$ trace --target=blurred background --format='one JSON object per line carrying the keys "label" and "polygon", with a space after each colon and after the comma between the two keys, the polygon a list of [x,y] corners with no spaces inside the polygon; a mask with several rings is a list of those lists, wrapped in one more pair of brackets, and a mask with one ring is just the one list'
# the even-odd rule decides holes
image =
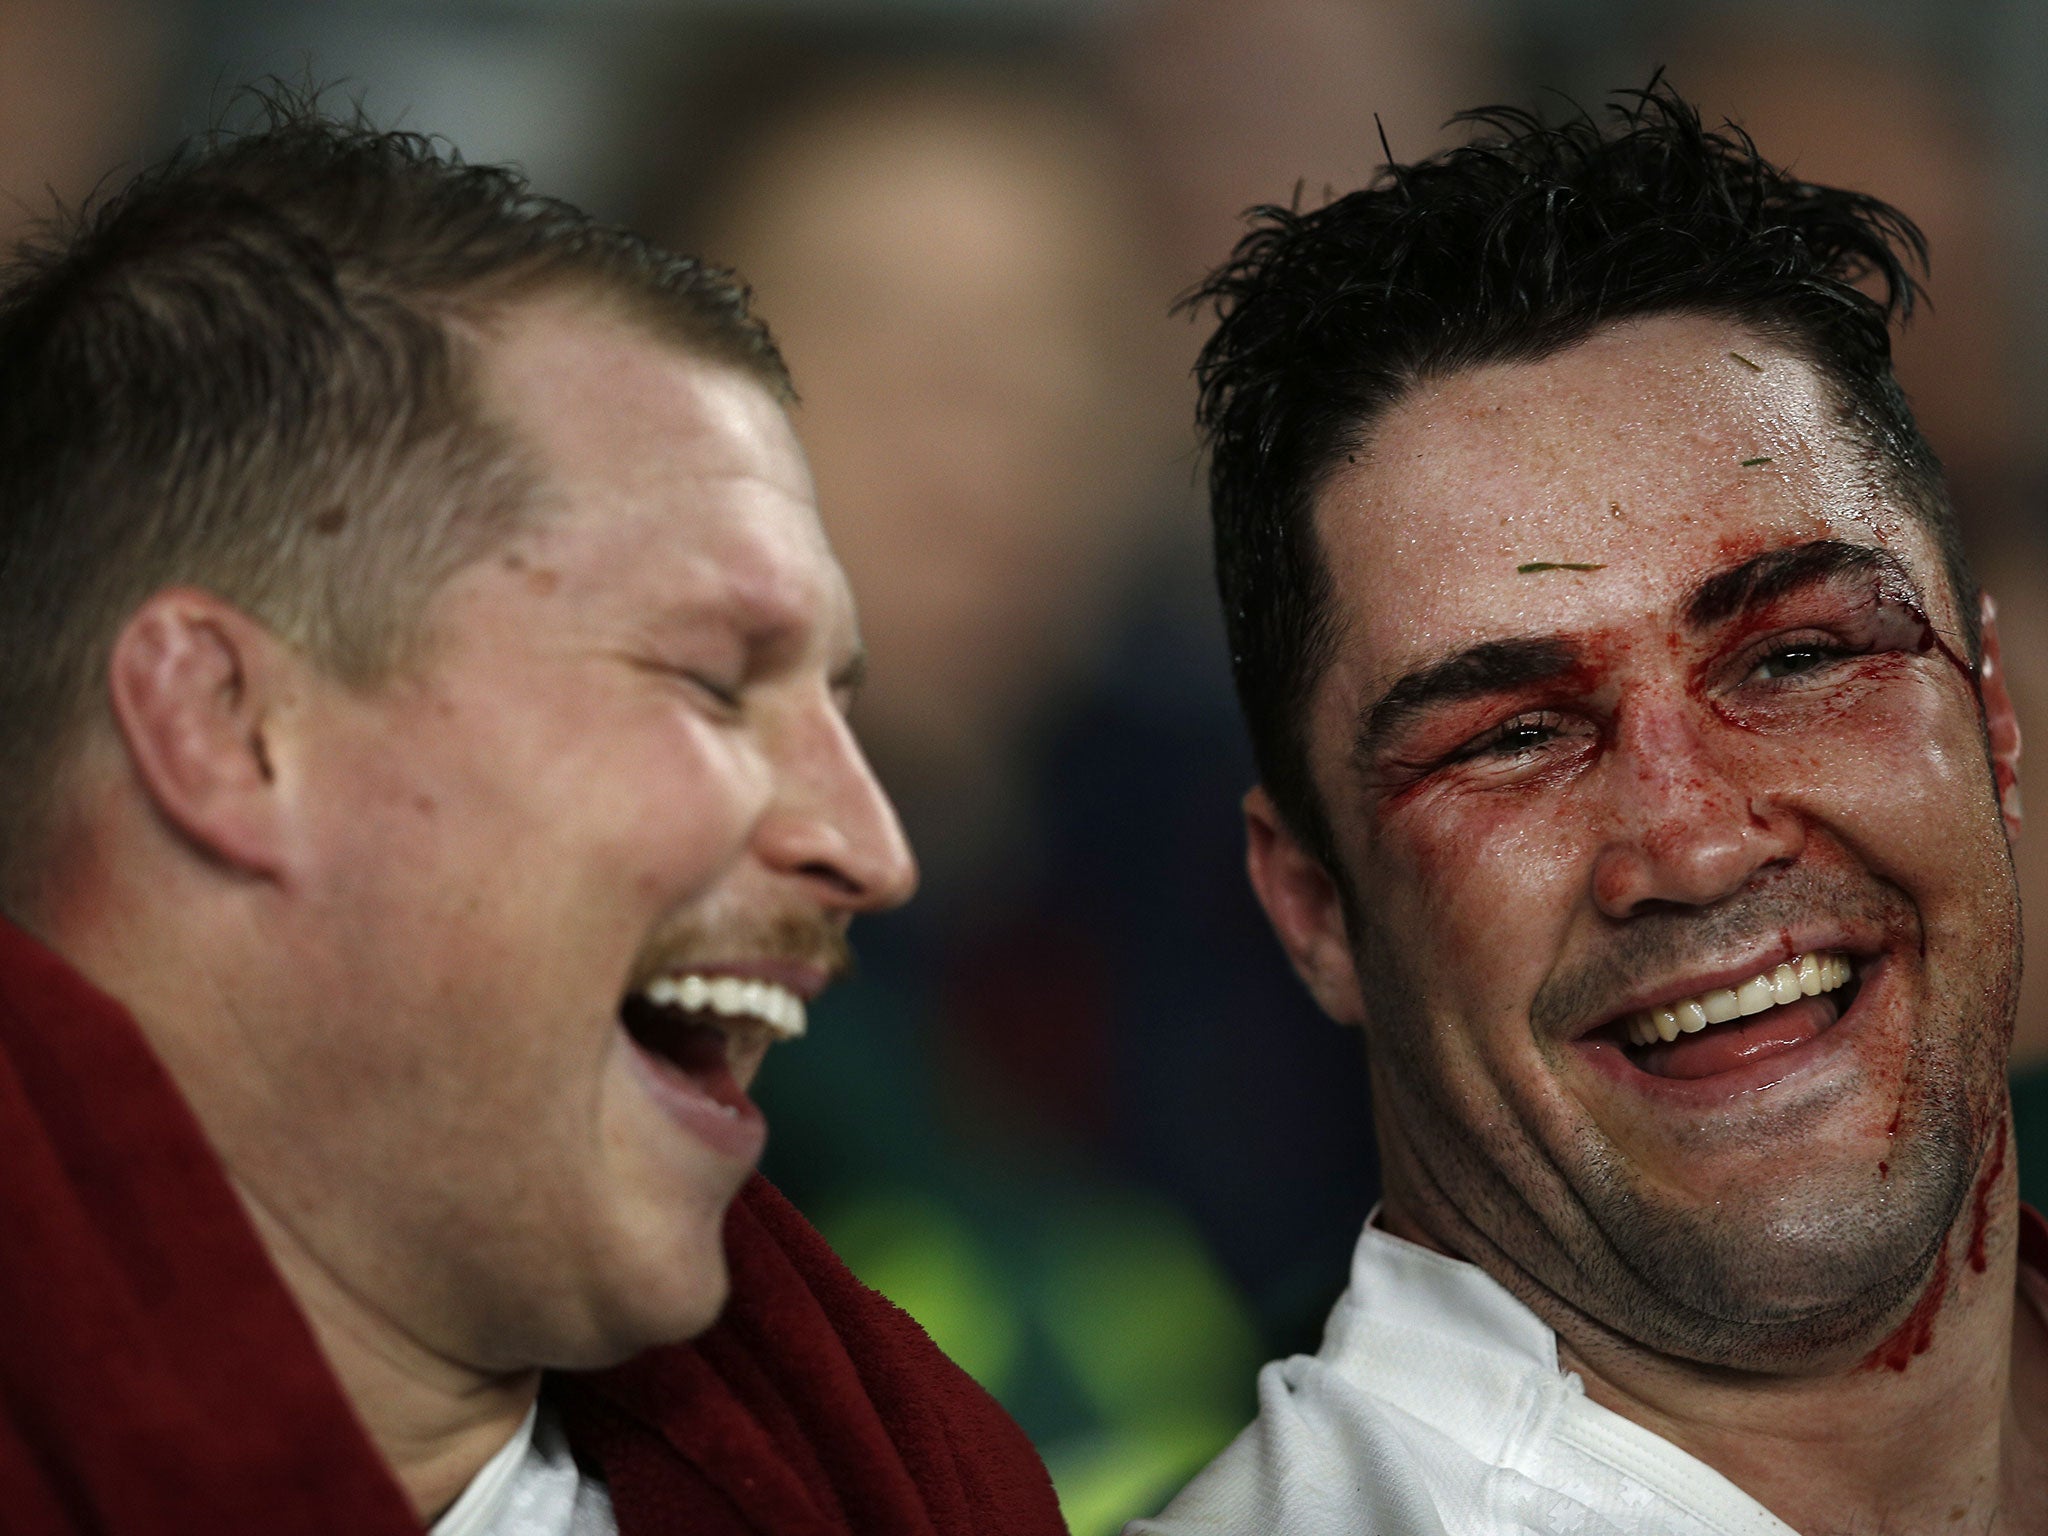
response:
{"label": "blurred background", "polygon": [[[866,1279],[897,1299],[1011,1408],[1047,1455],[1077,1536],[1151,1510],[1249,1417],[1257,1362],[1314,1345],[1378,1183],[1361,1053],[1295,987],[1244,886],[1237,803],[1250,780],[1210,594],[1187,370],[1203,331],[1171,303],[1229,250],[1247,206],[1358,186],[1390,148],[1409,160],[1451,141],[1450,113],[1489,101],[1543,105],[1645,83],[1658,63],[1710,116],[1743,123],[1772,158],[1900,203],[1931,237],[1933,303],[1899,344],[1903,381],[1948,468],[1982,576],[2000,597],[2006,654],[2026,731],[2048,744],[2048,297],[2048,7],[2021,0],[1670,5],[1593,0],[0,0],[0,237],[207,124],[237,116],[236,88],[264,77],[333,86],[333,104],[446,137],[472,159],[518,161],[540,186],[746,272],[793,366],[829,529],[861,599],[873,673],[857,722],[919,846],[927,881],[914,906],[857,932],[862,974],[816,1009],[811,1038],[772,1061],[760,1092],[775,1130],[767,1166]],[[2023,1186],[2048,1199],[2048,964],[2025,992],[2016,1078]],[[2048,921],[2048,840],[2021,851],[2031,937]]]}

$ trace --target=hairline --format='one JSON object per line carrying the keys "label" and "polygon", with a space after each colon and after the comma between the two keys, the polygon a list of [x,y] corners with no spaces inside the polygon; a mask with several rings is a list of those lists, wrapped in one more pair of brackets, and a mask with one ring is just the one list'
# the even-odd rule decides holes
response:
{"label": "hairline", "polygon": [[[452,368],[449,382],[462,432],[487,442],[492,467],[509,503],[498,515],[478,519],[471,540],[415,591],[387,608],[383,651],[368,668],[352,668],[324,645],[288,633],[257,605],[215,590],[203,576],[167,581],[141,594],[103,638],[91,693],[78,699],[49,744],[49,766],[24,822],[35,830],[0,870],[0,912],[25,917],[81,797],[66,790],[67,766],[77,767],[100,746],[121,741],[105,688],[111,651],[141,605],[178,586],[208,591],[286,646],[324,677],[365,695],[418,678],[433,665],[441,637],[439,603],[452,582],[566,511],[552,471],[533,433],[495,395],[489,381],[501,328],[523,313],[558,304],[579,311],[593,323],[611,323],[653,345],[744,379],[788,411],[797,398],[785,372],[704,335],[681,304],[666,303],[659,290],[600,272],[565,265],[499,273],[459,287],[410,295],[409,302],[441,332]],[[404,464],[384,476],[384,493],[402,497],[416,466]],[[471,484],[464,493],[482,496],[482,486]]]}
{"label": "hairline", "polygon": [[[680,308],[666,305],[645,287],[573,270],[543,274],[489,291],[490,285],[478,285],[472,296],[445,296],[420,303],[442,329],[454,361],[466,429],[492,439],[494,457],[517,478],[517,505],[482,531],[476,541],[419,593],[415,608],[393,625],[388,658],[374,671],[344,680],[367,692],[417,675],[433,660],[438,601],[455,578],[505,551],[517,539],[545,528],[571,510],[547,455],[528,424],[492,384],[495,362],[508,330],[526,316],[550,309],[569,315],[572,323],[614,327],[636,340],[746,382],[787,413],[798,400],[785,372],[716,344],[698,332]],[[308,660],[329,676],[341,675],[328,659],[309,652]]]}

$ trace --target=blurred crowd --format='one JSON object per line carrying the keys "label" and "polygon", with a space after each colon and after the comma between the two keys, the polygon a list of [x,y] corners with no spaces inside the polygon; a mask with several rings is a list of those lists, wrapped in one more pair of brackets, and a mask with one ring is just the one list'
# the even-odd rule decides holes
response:
{"label": "blurred crowd", "polygon": [[[745,272],[791,363],[829,531],[860,598],[872,672],[856,721],[920,851],[925,887],[911,907],[857,931],[861,973],[817,1007],[811,1038],[771,1061],[760,1095],[775,1130],[767,1168],[864,1276],[900,1302],[1010,1407],[1046,1452],[1078,1536],[1114,1529],[1197,1468],[1249,1414],[1256,1362],[1313,1344],[1377,1182],[1360,1044],[1320,1019],[1287,971],[1244,885],[1237,802],[1251,780],[1210,593],[1188,370],[1204,328],[1173,301],[1228,252],[1247,206],[1321,197],[1458,138],[1457,109],[1642,85],[1660,63],[1683,92],[1810,178],[1869,190],[1904,207],[1930,239],[1930,301],[1899,343],[1902,380],[1948,469],[1983,580],[1996,592],[2022,727],[2048,744],[2048,529],[2039,284],[2048,130],[2033,24],[1998,4],[1616,6],[1585,0],[1133,0],[1107,5],[484,4],[390,0],[5,0],[0,5],[0,234],[88,194],[101,175],[237,110],[233,87],[261,76],[334,84],[380,121],[445,133],[473,158],[521,160],[541,184]],[[2024,994],[2017,1058],[2023,1188],[2048,1201],[2048,965]],[[2048,954],[2048,840],[2021,850],[2030,939]]]}

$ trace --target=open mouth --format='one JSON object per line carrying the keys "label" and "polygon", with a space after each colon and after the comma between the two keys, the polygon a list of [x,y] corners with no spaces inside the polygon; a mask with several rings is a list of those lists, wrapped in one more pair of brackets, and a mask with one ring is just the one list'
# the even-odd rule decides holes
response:
{"label": "open mouth", "polygon": [[691,972],[658,976],[630,993],[620,1005],[619,1018],[635,1045],[659,1066],[683,1078],[728,1117],[756,1114],[744,1088],[771,1043],[801,1037],[806,1027],[806,1007],[800,995],[777,983],[728,975]]}
{"label": "open mouth", "polygon": [[1630,1062],[1648,1074],[1668,1078],[1697,1079],[1732,1070],[1797,1046],[1829,1030],[1853,1005],[1862,983],[1849,956],[1838,950],[1802,954],[1736,986],[1712,989],[1622,1017],[1600,1031],[1623,1046]]}

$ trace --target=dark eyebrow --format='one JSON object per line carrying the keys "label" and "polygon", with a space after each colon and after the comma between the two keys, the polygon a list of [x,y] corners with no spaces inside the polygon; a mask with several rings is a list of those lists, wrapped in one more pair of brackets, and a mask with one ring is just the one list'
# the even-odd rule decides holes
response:
{"label": "dark eyebrow", "polygon": [[1854,573],[1882,571],[1905,581],[1906,571],[1892,555],[1875,547],[1825,540],[1766,552],[1706,579],[1694,591],[1684,608],[1684,621],[1693,630],[1705,629],[1725,621],[1748,608],[1759,606],[1798,590]]}
{"label": "dark eyebrow", "polygon": [[[1578,651],[1567,641],[1556,637],[1528,637],[1483,643],[1403,674],[1371,705],[1361,710],[1354,740],[1355,759],[1368,762],[1414,717],[1443,704],[1507,692],[1568,673],[1579,663]],[[1885,549],[1839,541],[1823,540],[1766,552],[1702,581],[1684,605],[1684,622],[1695,631],[1717,625],[1746,609],[1849,574],[1879,571],[1912,585],[1901,563]]]}
{"label": "dark eyebrow", "polygon": [[1502,692],[1560,676],[1578,666],[1578,652],[1562,639],[1545,637],[1508,639],[1483,643],[1407,672],[1390,685],[1374,703],[1360,712],[1353,750],[1360,761],[1370,761],[1396,732],[1418,715],[1435,706]]}

